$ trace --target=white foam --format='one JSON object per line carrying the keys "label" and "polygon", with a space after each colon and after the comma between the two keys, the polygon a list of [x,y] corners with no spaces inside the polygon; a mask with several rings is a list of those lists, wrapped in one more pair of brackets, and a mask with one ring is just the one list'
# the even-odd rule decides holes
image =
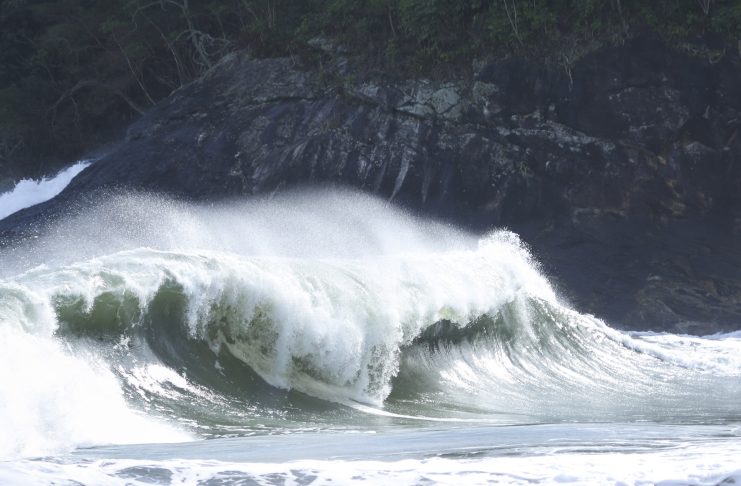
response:
{"label": "white foam", "polygon": [[667,333],[655,333],[639,332],[629,333],[639,342],[651,343],[668,359],[672,359],[687,366],[700,369],[712,367],[729,375],[741,375],[741,331],[705,336],[679,335]]}
{"label": "white foam", "polygon": [[46,201],[58,195],[71,181],[76,176],[83,170],[90,165],[89,161],[84,160],[76,163],[71,166],[64,169],[53,177],[39,180],[25,179],[19,181],[13,189],[0,195],[0,219],[3,219],[12,214],[20,210]]}
{"label": "white foam", "polygon": [[644,485],[653,484],[665,486],[735,484],[741,480],[738,458],[741,451],[738,444],[708,442],[689,446],[641,453],[621,452],[563,452],[551,449],[546,454],[526,454],[478,459],[414,458],[392,461],[364,460],[304,460],[281,463],[246,463],[211,460],[102,460],[69,464],[24,461],[0,465],[0,480],[8,484],[24,483],[29,481],[41,483],[64,483],[75,481],[84,484],[150,484],[152,472],[166,479],[168,484],[250,483],[261,484],[397,484],[486,485],[495,484],[518,485],[546,484],[595,485]]}
{"label": "white foam", "polygon": [[130,409],[124,398],[118,382],[105,363],[92,356],[70,353],[57,341],[20,332],[0,326],[0,439],[0,460],[22,456],[34,456],[56,454],[81,446],[112,443],[120,444],[129,443],[182,441],[191,438],[186,434]]}

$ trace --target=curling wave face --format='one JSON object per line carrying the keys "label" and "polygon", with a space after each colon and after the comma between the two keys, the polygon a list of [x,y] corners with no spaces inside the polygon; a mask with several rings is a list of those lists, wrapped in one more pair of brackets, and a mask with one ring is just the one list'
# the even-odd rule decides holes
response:
{"label": "curling wave face", "polygon": [[501,423],[624,420],[732,420],[741,418],[741,340],[629,335],[615,331],[593,316],[579,314],[562,303],[516,235],[505,230],[475,237],[443,225],[420,221],[367,196],[338,192],[320,196],[304,193],[275,200],[202,207],[144,195],[117,195],[46,229],[38,239],[4,251],[0,258],[0,401],[7,409],[0,414],[0,428],[9,431],[0,442],[0,456],[40,454],[85,444],[182,439],[191,434],[227,435],[290,422],[299,427],[339,421],[367,413],[404,420],[468,420]]}

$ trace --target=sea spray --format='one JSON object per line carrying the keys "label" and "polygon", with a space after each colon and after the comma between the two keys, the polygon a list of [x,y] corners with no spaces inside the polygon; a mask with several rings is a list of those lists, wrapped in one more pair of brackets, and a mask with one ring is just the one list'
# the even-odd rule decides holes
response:
{"label": "sea spray", "polygon": [[40,180],[23,179],[16,184],[14,188],[7,192],[0,195],[0,219],[3,219],[12,214],[20,210],[40,203],[49,200],[57,195],[70,183],[73,178],[90,165],[90,161],[84,160],[76,163],[64,169],[54,176],[49,178],[44,178]]}

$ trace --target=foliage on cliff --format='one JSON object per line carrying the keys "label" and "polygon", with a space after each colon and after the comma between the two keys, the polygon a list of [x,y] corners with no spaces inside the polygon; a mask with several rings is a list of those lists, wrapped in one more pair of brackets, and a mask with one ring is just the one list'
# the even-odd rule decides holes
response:
{"label": "foliage on cliff", "polygon": [[741,42],[741,0],[449,0],[127,0],[110,1],[80,0],[0,0],[0,176],[15,172],[32,173],[31,164],[50,163],[52,155],[64,160],[110,137],[112,133],[172,91],[194,79],[230,50],[247,48],[254,56],[297,55],[307,52],[311,40],[322,39],[387,70],[424,73],[443,65],[470,65],[471,58],[516,52],[551,57],[568,64],[591,43],[617,42],[637,31],[652,30],[674,40],[695,38],[716,39],[721,48]]}

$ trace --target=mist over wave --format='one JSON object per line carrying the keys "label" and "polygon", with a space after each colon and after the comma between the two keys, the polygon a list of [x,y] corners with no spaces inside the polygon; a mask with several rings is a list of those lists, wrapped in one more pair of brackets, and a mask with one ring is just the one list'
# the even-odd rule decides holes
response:
{"label": "mist over wave", "polygon": [[90,165],[90,161],[82,160],[64,169],[53,177],[39,180],[25,179],[19,181],[13,189],[0,195],[0,219],[3,219],[12,214],[20,210],[46,201],[56,196],[70,183],[73,178],[83,170]]}
{"label": "mist over wave", "polygon": [[0,253],[0,380],[4,407],[0,456],[48,453],[85,444],[139,441],[180,440],[190,434],[220,435],[263,428],[270,422],[300,426],[341,421],[358,413],[404,420],[482,420],[499,423],[624,420],[738,420],[741,395],[741,340],[736,337],[686,340],[648,335],[631,336],[611,329],[595,317],[575,312],[560,300],[519,238],[506,230],[475,236],[446,225],[420,220],[367,195],[341,191],[321,194],[306,192],[269,199],[200,205],[140,194],[117,194],[45,228],[41,236]]}

